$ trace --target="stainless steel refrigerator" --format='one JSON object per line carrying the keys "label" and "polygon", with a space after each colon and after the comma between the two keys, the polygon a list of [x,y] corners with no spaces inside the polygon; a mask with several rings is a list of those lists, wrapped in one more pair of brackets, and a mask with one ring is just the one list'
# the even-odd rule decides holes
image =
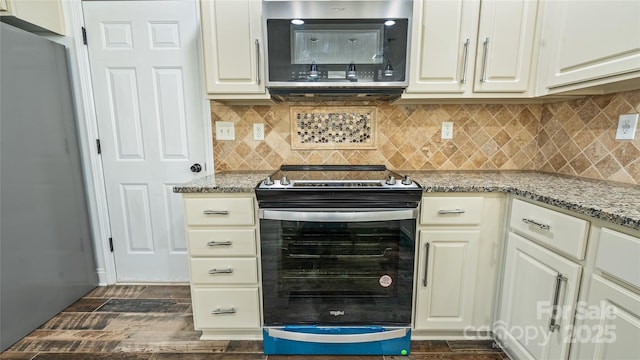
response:
{"label": "stainless steel refrigerator", "polygon": [[97,286],[97,276],[89,222],[66,54],[64,46],[0,22],[0,324],[0,352],[4,350]]}

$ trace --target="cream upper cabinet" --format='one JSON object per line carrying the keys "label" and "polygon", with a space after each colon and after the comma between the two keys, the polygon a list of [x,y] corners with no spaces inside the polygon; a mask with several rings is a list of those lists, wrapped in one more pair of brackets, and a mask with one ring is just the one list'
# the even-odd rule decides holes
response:
{"label": "cream upper cabinet", "polygon": [[0,16],[4,17],[3,21],[15,26],[22,28],[28,31],[40,31],[44,30],[53,32],[61,35],[65,35],[65,23],[62,0],[0,0]]}
{"label": "cream upper cabinet", "polygon": [[461,95],[470,91],[470,84],[473,80],[473,68],[477,36],[478,15],[480,6],[479,1],[460,0],[452,1],[414,0],[414,13],[411,43],[411,53],[409,85],[406,93],[445,93]]}
{"label": "cream upper cabinet", "polygon": [[206,89],[210,98],[223,100],[244,99],[269,99],[264,82],[265,76],[264,71],[261,15],[263,10],[261,1],[245,0],[202,0],[201,4],[202,30],[206,79]]}
{"label": "cream upper cabinet", "polygon": [[540,95],[566,90],[568,86],[575,84],[581,89],[595,83],[640,78],[640,2],[624,0],[565,1],[554,0],[547,1],[544,11],[544,24],[542,35],[543,48],[540,61],[540,85],[538,91]]}
{"label": "cream upper cabinet", "polygon": [[441,0],[415,0],[414,5],[414,20],[412,32],[411,64],[409,84],[403,99],[418,98],[426,93],[440,97],[490,97],[492,93],[510,97],[530,96],[531,80],[532,76],[538,2],[529,0],[508,1],[476,0],[445,1]]}

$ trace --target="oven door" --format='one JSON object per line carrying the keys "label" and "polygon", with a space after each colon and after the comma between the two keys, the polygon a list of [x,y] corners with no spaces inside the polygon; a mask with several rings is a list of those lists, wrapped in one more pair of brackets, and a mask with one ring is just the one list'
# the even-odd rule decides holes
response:
{"label": "oven door", "polygon": [[393,326],[410,324],[411,320],[415,236],[417,209],[379,209],[367,211],[360,209],[323,210],[318,208],[311,211],[298,210],[260,209],[260,224],[264,310],[265,326],[301,324],[336,325],[352,325],[369,324]]}

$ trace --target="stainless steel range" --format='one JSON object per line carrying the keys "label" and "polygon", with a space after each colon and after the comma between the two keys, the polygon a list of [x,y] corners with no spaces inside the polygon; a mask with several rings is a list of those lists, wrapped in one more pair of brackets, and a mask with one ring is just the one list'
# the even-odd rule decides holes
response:
{"label": "stainless steel range", "polygon": [[422,192],[420,186],[409,178],[388,170],[383,166],[283,166],[280,170],[260,183],[256,188],[260,221],[265,333],[264,353],[297,354],[403,354],[409,350],[417,208]]}

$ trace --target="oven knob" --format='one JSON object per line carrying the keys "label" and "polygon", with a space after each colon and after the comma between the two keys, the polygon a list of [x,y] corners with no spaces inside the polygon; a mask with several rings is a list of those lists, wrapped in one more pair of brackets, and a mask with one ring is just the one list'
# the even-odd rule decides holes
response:
{"label": "oven knob", "polygon": [[348,80],[355,81],[357,80],[357,75],[356,66],[352,61],[349,65],[346,73],[346,77]]}
{"label": "oven knob", "polygon": [[270,176],[267,176],[263,182],[264,185],[269,186],[273,185],[274,183]]}
{"label": "oven knob", "polygon": [[287,178],[286,176],[283,176],[281,180],[280,181],[280,185],[284,185],[285,186],[290,184],[290,182]]}
{"label": "oven knob", "polygon": [[389,176],[388,180],[386,182],[387,185],[395,185],[396,183],[395,177],[393,176]]}
{"label": "oven knob", "polygon": [[394,70],[390,62],[391,61],[387,61],[387,63],[384,71],[384,75],[387,77],[393,76]]}
{"label": "oven knob", "polygon": [[402,184],[405,185],[411,185],[412,183],[412,182],[411,178],[407,175],[406,174],[403,180],[402,179]]}
{"label": "oven knob", "polygon": [[308,75],[309,80],[317,80],[319,76],[318,69],[318,67],[315,61],[315,59],[310,66],[309,77]]}

